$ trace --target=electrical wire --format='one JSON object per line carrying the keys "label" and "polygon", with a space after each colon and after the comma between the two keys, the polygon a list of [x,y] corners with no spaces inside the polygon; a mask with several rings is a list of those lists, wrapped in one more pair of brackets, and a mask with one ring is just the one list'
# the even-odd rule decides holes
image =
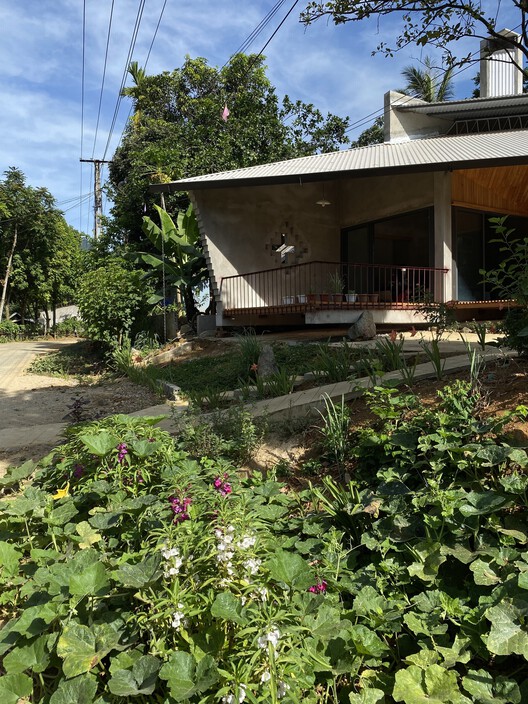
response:
{"label": "electrical wire", "polygon": [[[83,0],[82,25],[82,64],[81,87],[81,123],[80,146],[80,158],[83,159],[84,122],[84,104],[85,82],[85,59],[86,37],[86,0]],[[80,162],[80,193],[82,198],[83,184],[83,166]],[[80,209],[79,216],[79,230],[82,226],[82,209]]]}
{"label": "electrical wire", "polygon": [[99,101],[96,125],[93,145],[92,154],[92,159],[94,158],[101,112],[103,94],[105,82],[106,71],[108,58],[109,46],[113,16],[115,0],[112,0],[108,28],[104,61],[102,80]]}
{"label": "electrical wire", "polygon": [[131,60],[137,39],[145,4],[145,0],[140,0],[130,43],[127,57],[120,86],[110,129],[103,156],[103,161],[106,157],[113,134],[123,96],[122,93],[125,83]]}
{"label": "electrical wire", "polygon": [[145,70],[146,70],[152,49],[161,23],[167,2],[167,0],[164,0],[164,4],[163,4],[157,24],[155,30],[149,49],[147,55],[143,68]]}
{"label": "electrical wire", "polygon": [[286,0],[279,0],[255,28],[237,50],[233,53],[222,67],[223,70],[237,54],[245,52],[246,50],[261,33],[271,20],[280,8],[281,6],[285,4]]}

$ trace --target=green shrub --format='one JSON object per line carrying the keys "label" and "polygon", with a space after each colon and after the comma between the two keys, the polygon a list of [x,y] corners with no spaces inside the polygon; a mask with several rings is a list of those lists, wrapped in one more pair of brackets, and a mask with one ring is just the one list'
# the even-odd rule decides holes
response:
{"label": "green shrub", "polygon": [[70,337],[68,336],[82,337],[84,333],[84,327],[82,321],[78,318],[72,316],[56,324],[50,332],[57,337]]}
{"label": "green shrub", "polygon": [[128,270],[119,260],[109,259],[103,267],[87,272],[82,276],[77,293],[77,301],[86,334],[89,338],[109,346],[116,344],[120,345],[125,336],[132,336],[143,323],[147,316],[148,309],[147,305],[148,291],[143,281],[141,272]]}
{"label": "green shrub", "polygon": [[21,327],[16,323],[12,321],[4,321],[0,323],[0,342],[7,342],[16,340],[20,336],[21,332]]}

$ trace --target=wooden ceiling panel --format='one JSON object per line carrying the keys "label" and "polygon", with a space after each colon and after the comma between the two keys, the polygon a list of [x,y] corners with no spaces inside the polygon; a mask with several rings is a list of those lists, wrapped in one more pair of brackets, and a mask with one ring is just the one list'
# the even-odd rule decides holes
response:
{"label": "wooden ceiling panel", "polygon": [[508,214],[528,216],[528,166],[524,165],[514,166],[477,169],[454,171],[452,177],[452,204],[475,209],[479,209]]}

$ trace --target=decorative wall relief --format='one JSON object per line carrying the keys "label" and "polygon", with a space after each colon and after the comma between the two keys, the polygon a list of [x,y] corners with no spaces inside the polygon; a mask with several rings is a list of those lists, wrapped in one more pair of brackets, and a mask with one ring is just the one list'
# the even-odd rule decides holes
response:
{"label": "decorative wall relief", "polygon": [[265,250],[269,252],[274,261],[277,266],[299,264],[308,253],[308,247],[306,242],[295,232],[293,227],[287,222],[283,222],[280,228],[265,244]]}

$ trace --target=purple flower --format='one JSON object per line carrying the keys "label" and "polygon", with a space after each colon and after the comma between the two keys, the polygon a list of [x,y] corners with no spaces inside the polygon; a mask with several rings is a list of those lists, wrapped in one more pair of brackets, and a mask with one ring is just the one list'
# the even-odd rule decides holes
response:
{"label": "purple flower", "polygon": [[192,499],[188,497],[181,498],[176,496],[170,496],[169,500],[174,516],[173,522],[177,524],[190,519],[190,516],[187,510],[191,503],[192,503]]}
{"label": "purple flower", "polygon": [[324,580],[320,580],[318,579],[315,585],[309,587],[308,591],[315,594],[322,593],[322,594],[326,593],[327,587],[327,582]]}
{"label": "purple flower", "polygon": [[232,488],[231,484],[227,481],[229,477],[227,473],[225,473],[222,478],[219,476],[216,477],[213,483],[214,488],[223,496],[227,496],[228,494],[232,493]]}
{"label": "purple flower", "polygon": [[79,479],[84,475],[85,469],[84,471],[84,466],[81,464],[75,464],[74,467],[73,476],[75,479]]}
{"label": "purple flower", "polygon": [[119,443],[117,447],[118,453],[118,462],[121,464],[124,460],[125,457],[128,453],[127,443]]}

